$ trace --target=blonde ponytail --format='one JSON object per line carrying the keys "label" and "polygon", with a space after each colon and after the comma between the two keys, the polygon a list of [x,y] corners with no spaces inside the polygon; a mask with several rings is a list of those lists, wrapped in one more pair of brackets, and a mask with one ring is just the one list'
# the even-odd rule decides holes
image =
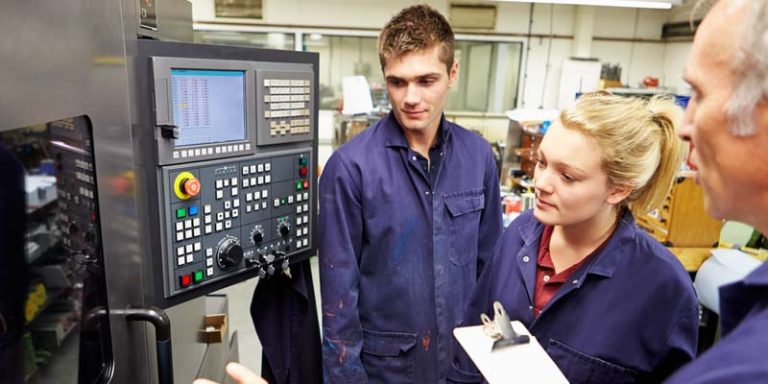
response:
{"label": "blonde ponytail", "polygon": [[677,136],[675,131],[683,116],[683,110],[670,97],[656,96],[648,100],[613,95],[605,92],[586,94],[562,111],[560,117],[564,127],[577,130],[596,140],[603,153],[603,167],[613,185],[628,186],[632,191],[622,204],[630,209],[635,216],[641,215],[661,205],[672,186],[684,155],[683,143]]}
{"label": "blonde ponytail", "polygon": [[655,171],[645,185],[634,192],[627,198],[629,207],[636,216],[644,214],[660,206],[663,202],[671,189],[676,178],[685,153],[682,141],[677,135],[677,128],[684,114],[680,107],[675,104],[673,99],[657,96],[648,100],[647,107],[651,115],[651,121],[657,126],[657,135],[659,142],[659,161]]}

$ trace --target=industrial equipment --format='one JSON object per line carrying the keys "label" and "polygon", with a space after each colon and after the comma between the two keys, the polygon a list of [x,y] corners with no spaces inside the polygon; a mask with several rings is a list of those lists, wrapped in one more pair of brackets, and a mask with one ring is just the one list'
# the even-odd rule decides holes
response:
{"label": "industrial equipment", "polygon": [[[26,264],[28,272],[19,287],[26,295],[24,335],[18,341],[28,366],[23,373],[28,382],[111,382],[120,383],[189,382],[208,369],[223,373],[222,366],[231,346],[211,348],[199,332],[206,327],[205,295],[246,279],[289,272],[291,264],[315,254],[316,219],[318,54],[313,53],[193,44],[190,3],[183,0],[155,2],[128,0],[103,1],[65,0],[51,4],[37,0],[3,5],[0,14],[4,70],[0,72],[0,81],[7,92],[0,94],[0,141],[19,161],[27,173]],[[4,326],[0,328],[0,342],[8,332]]]}

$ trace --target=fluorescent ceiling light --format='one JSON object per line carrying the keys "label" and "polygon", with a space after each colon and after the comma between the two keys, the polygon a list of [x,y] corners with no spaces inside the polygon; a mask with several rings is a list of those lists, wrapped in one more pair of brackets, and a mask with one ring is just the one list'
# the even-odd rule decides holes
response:
{"label": "fluorescent ceiling light", "polygon": [[554,4],[577,5],[601,6],[614,7],[643,8],[660,9],[671,9],[673,1],[643,0],[495,0],[493,1],[506,2],[529,3],[543,3]]}

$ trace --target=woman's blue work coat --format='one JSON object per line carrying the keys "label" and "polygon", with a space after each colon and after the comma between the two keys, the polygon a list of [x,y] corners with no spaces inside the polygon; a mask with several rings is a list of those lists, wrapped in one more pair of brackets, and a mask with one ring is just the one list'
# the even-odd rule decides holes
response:
{"label": "woman's blue work coat", "polygon": [[[536,319],[533,314],[534,292],[539,244],[544,226],[534,218],[532,211],[527,211],[514,221],[502,236],[491,263],[485,269],[479,280],[465,316],[464,325],[479,324],[480,313],[492,314],[492,303],[500,300],[511,319],[521,321],[533,334],[571,383],[600,383],[659,382],[695,356],[698,331],[698,305],[690,278],[678,260],[657,241],[638,228],[631,213],[626,212],[605,247],[578,269],[558,291]],[[480,381],[480,377],[474,366],[463,353],[457,353],[451,379],[460,382]]]}
{"label": "woman's blue work coat", "polygon": [[443,119],[441,125],[440,159],[434,184],[409,146],[395,118],[390,114],[361,133],[333,154],[320,179],[319,257],[323,312],[323,368],[325,383],[443,383],[450,370],[453,357],[452,329],[460,322],[482,266],[489,261],[502,230],[500,197],[497,170],[490,146],[483,138]]}

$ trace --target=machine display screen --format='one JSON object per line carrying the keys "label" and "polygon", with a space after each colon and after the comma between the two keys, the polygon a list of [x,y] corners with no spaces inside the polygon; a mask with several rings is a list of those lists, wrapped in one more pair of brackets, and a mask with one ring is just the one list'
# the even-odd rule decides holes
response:
{"label": "machine display screen", "polygon": [[246,136],[245,71],[232,70],[215,70],[171,69],[173,116],[174,123],[179,129],[179,135],[175,142],[176,147],[244,140]]}

